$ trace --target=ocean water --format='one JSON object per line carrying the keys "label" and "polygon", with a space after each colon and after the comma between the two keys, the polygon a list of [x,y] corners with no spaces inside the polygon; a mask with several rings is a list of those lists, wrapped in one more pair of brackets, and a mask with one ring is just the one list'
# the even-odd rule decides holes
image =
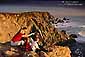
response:
{"label": "ocean water", "polygon": [[81,31],[85,31],[85,16],[69,16],[65,18],[71,19],[69,21],[71,22],[67,23],[58,24],[58,28],[60,28],[60,30],[65,30],[69,33],[77,33]]}
{"label": "ocean water", "polygon": [[75,39],[77,40],[76,41],[80,42],[80,43],[84,42],[85,44],[85,37],[83,37],[83,36],[78,34],[79,32],[84,31],[85,33],[85,16],[67,16],[69,17],[65,17],[71,19],[69,21],[71,22],[67,23],[57,24],[59,25],[55,27],[59,28],[59,30],[66,30],[68,34],[75,34],[79,37]]}

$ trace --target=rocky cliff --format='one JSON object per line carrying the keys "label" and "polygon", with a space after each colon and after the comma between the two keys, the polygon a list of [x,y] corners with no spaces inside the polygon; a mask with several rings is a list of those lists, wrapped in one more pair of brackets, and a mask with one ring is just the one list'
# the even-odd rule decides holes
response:
{"label": "rocky cliff", "polygon": [[[11,41],[11,39],[12,39],[14,35],[16,35],[17,32],[23,27],[27,27],[28,31],[29,32],[25,32],[28,33],[29,35],[29,33],[34,31],[35,33],[36,30],[39,31],[39,32],[41,36],[41,42],[42,42],[46,43],[44,44],[44,48],[50,48],[48,47],[54,45],[54,44],[64,40],[67,40],[63,38],[65,37],[61,38],[62,35],[58,33],[57,29],[56,29],[50,24],[49,20],[55,18],[51,15],[49,14],[51,13],[45,12],[25,12],[23,13],[0,13],[0,43],[5,43]],[[64,48],[60,47],[57,47],[62,49],[59,49],[61,53],[63,52],[63,55],[64,57],[64,54],[69,54],[65,56],[66,57],[71,57],[68,55],[70,54],[70,50],[67,50],[70,48],[65,47],[67,48],[62,47]],[[56,50],[59,50],[57,49],[53,51],[50,53],[46,53],[50,56],[47,57],[54,57],[52,53],[54,53]],[[60,52],[57,51],[58,53],[55,53],[55,57],[61,55],[62,55],[62,54],[58,54]],[[59,56],[61,57],[63,56],[61,56]]]}
{"label": "rocky cliff", "polygon": [[[27,26],[27,27],[31,25],[32,23],[31,19],[36,19],[34,20],[38,23],[37,27],[40,23],[44,22],[45,24],[45,25],[43,24],[45,27],[46,25],[48,23],[45,23],[49,21],[47,20],[52,16],[47,12],[27,12],[25,13],[0,13],[0,42],[4,42],[3,43],[11,40],[12,37],[19,31],[21,27]],[[44,19],[45,19],[45,20],[44,21]],[[30,28],[29,27],[29,29],[30,29]]]}

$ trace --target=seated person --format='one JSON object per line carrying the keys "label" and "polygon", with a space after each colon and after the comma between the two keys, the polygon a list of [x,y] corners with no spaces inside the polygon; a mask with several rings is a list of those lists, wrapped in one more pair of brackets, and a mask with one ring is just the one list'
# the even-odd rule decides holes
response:
{"label": "seated person", "polygon": [[12,46],[16,46],[23,45],[24,44],[24,40],[22,40],[21,41],[22,37],[27,37],[27,35],[25,35],[25,33],[27,30],[27,28],[25,27],[23,28],[12,38],[11,43]]}
{"label": "seated person", "polygon": [[23,51],[28,51],[26,52],[31,51],[32,51],[31,44],[31,43],[33,40],[33,39],[29,37],[30,36],[36,34],[34,33],[29,33],[31,34],[27,35],[28,37],[25,38],[24,36],[21,40],[25,41],[23,42],[25,43],[21,46],[19,47],[21,47]]}
{"label": "seated person", "polygon": [[24,45],[22,46],[21,47],[23,51],[31,51],[32,49],[31,48],[30,41],[29,37],[27,38],[22,39],[24,40]]}
{"label": "seated person", "polygon": [[39,40],[39,38],[37,34],[36,35],[33,41],[32,37],[31,39],[30,37],[31,41],[31,47],[33,51],[36,51],[36,49],[39,49],[38,43],[37,43]]}

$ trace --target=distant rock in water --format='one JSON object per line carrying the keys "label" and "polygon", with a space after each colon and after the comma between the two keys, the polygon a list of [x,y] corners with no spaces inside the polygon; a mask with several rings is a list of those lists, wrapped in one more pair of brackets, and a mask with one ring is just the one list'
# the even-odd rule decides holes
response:
{"label": "distant rock in water", "polygon": [[68,36],[71,38],[78,38],[76,34],[72,34]]}
{"label": "distant rock in water", "polygon": [[79,35],[85,37],[85,31],[82,31],[78,33]]}

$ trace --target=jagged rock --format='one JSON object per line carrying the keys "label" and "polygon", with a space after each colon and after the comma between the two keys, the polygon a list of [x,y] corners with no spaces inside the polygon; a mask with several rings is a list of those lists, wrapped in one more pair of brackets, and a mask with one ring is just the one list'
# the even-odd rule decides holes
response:
{"label": "jagged rock", "polygon": [[32,57],[39,57],[39,55],[35,52],[32,51],[28,54],[31,54]]}
{"label": "jagged rock", "polygon": [[67,47],[57,46],[53,46],[55,47],[50,47],[51,50],[52,51],[47,53],[49,57],[71,57],[70,54],[71,52],[69,48]]}
{"label": "jagged rock", "polygon": [[41,51],[39,56],[42,57],[50,57],[50,56],[46,54],[46,53],[42,51],[42,53]]}
{"label": "jagged rock", "polygon": [[[24,13],[0,13],[0,42],[3,43],[10,41],[13,37],[20,29],[22,27],[27,27],[28,28],[28,32],[26,33],[30,34],[28,33],[33,32],[33,25],[35,27],[34,32],[37,30],[40,32],[41,38],[44,38],[41,40],[45,39],[45,41],[49,39],[50,38],[52,39],[54,37],[54,39],[55,37],[57,42],[58,41],[60,40],[57,40],[57,38],[61,37],[59,36],[55,36],[59,34],[57,32],[57,34],[53,31],[51,31],[54,30],[54,27],[52,27],[52,26],[49,22],[49,20],[53,18],[52,15],[51,15],[47,12],[26,12]],[[51,26],[52,28],[52,30],[50,31],[49,32]],[[53,35],[53,36],[52,38],[51,35],[52,33]],[[52,41],[51,39],[51,43]]]}
{"label": "jagged rock", "polygon": [[[58,46],[51,46],[47,48],[48,50],[48,52],[40,51],[42,52],[37,53],[32,51],[28,52],[25,52],[20,49],[18,48],[20,47],[12,47],[7,44],[5,45],[1,44],[3,45],[0,45],[1,46],[3,47],[1,48],[0,49],[0,54],[1,56],[10,57],[29,57],[27,56],[36,57],[64,57],[62,56],[67,57],[71,57],[70,54],[71,52],[69,48],[68,47]],[[30,55],[29,56],[29,54],[30,54]]]}
{"label": "jagged rock", "polygon": [[71,38],[78,38],[76,34],[72,34],[68,36]]}
{"label": "jagged rock", "polygon": [[15,35],[19,28],[20,27],[15,25],[17,24],[14,23],[17,17],[15,19],[15,14],[11,15],[12,14],[5,14],[7,13],[4,14],[0,13],[0,42],[3,43],[10,41],[13,36]]}
{"label": "jagged rock", "polygon": [[[43,21],[45,19],[47,23],[50,16],[51,15],[47,12],[27,12],[25,13],[0,13],[0,42],[3,43],[10,41],[15,34],[19,31],[22,26],[30,26],[31,22],[32,23],[30,19],[34,19],[32,18],[38,19],[36,20],[38,24],[39,23]],[[31,28],[27,29],[29,30],[28,32],[30,32],[30,31]],[[39,21],[39,22],[38,23],[38,21]],[[46,24],[46,23],[45,22],[45,24]]]}
{"label": "jagged rock", "polygon": [[15,54],[15,52],[7,50],[5,53],[6,55],[13,56],[11,55]]}
{"label": "jagged rock", "polygon": [[3,51],[0,51],[0,57],[5,57],[5,55]]}
{"label": "jagged rock", "polygon": [[[39,32],[41,37],[40,39],[40,43],[42,43],[42,45],[45,49],[48,48],[48,47],[53,45],[57,42],[62,41],[61,38],[62,40],[61,36],[63,36],[57,32],[59,31],[55,30],[55,28],[50,24],[49,20],[52,19],[52,15],[49,14],[51,13],[45,12],[27,12],[23,13],[0,13],[0,43],[5,43],[9,41],[11,41],[11,40],[16,33],[20,31],[19,30],[22,28],[20,27],[27,27],[28,32],[25,33],[29,34],[30,32],[34,32],[38,31]],[[70,57],[69,53],[70,55],[70,53],[69,49],[65,47],[56,47],[55,49],[54,47],[52,52],[48,52],[48,54],[43,52],[41,52],[41,54],[43,53],[43,56],[48,56],[46,57],[50,56],[48,57],[52,56],[51,57],[55,55],[56,57],[58,56],[58,55],[62,57],[62,56],[67,57],[67,56]],[[1,49],[5,52],[6,55],[12,57],[16,57],[20,56],[25,57],[25,54],[24,56],[23,52],[18,51],[20,50],[16,51],[17,50],[12,48],[12,50],[11,48],[11,46],[7,45],[2,45]],[[37,57],[39,56],[35,53],[31,52],[31,54],[33,54],[32,56],[36,57],[37,55]],[[58,54],[56,55],[57,54],[53,52],[57,52]],[[11,51],[9,50],[10,49],[11,49]],[[64,38],[63,40],[65,40]],[[17,54],[18,53],[20,54]]]}

